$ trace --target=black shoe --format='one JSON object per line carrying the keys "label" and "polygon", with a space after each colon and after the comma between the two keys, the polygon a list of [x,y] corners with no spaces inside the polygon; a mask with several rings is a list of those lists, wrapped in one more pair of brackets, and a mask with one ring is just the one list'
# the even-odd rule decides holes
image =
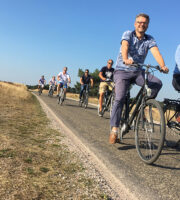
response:
{"label": "black shoe", "polygon": [[59,97],[59,95],[56,95],[56,97]]}

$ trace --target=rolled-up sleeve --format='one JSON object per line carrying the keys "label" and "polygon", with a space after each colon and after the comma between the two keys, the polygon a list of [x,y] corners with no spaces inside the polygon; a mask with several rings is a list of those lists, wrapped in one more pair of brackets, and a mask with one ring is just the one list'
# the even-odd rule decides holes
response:
{"label": "rolled-up sleeve", "polygon": [[132,32],[131,31],[127,31],[123,33],[122,37],[121,42],[124,40],[128,41],[129,43],[130,41],[130,36]]}
{"label": "rolled-up sleeve", "polygon": [[157,45],[157,44],[155,40],[152,36],[149,36],[148,40],[149,42],[149,49],[153,47],[156,47]]}
{"label": "rolled-up sleeve", "polygon": [[180,72],[180,44],[177,48],[175,55],[175,61]]}

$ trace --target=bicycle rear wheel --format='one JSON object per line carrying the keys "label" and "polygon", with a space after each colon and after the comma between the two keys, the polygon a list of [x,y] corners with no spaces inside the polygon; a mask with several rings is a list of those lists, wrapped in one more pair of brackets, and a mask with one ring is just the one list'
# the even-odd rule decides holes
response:
{"label": "bicycle rear wheel", "polygon": [[163,146],[165,138],[165,120],[163,111],[160,105],[156,100],[152,99],[145,101],[145,105],[141,108],[137,118],[135,136],[136,147],[138,154],[143,161],[148,164],[151,164],[157,160],[161,153]]}

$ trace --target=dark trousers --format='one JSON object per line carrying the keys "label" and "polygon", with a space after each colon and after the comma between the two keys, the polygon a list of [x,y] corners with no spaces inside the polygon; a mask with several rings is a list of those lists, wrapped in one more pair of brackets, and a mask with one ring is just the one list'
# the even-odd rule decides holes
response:
{"label": "dark trousers", "polygon": [[[142,86],[144,84],[145,76],[144,70],[140,71],[122,71],[118,70],[120,71],[115,71],[114,75],[115,87],[115,102],[114,102],[110,121],[111,127],[119,127],[120,122],[121,118],[122,109],[126,95],[126,93],[130,85],[130,84],[134,83],[138,85],[138,86]],[[151,88],[152,91],[150,99],[151,98],[155,98],[157,95],[162,86],[162,82],[157,78],[151,74],[149,72],[148,77],[148,87]]]}
{"label": "dark trousers", "polygon": [[89,86],[88,84],[84,84],[82,85],[81,86],[80,94],[79,98],[81,99],[84,89],[85,91],[87,86],[87,89],[89,89],[88,85]]}

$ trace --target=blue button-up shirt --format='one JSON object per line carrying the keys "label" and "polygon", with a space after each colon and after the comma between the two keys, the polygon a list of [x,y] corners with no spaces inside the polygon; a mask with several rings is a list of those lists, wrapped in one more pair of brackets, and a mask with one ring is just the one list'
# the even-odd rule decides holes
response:
{"label": "blue button-up shirt", "polygon": [[[124,40],[128,41],[129,45],[128,54],[128,59],[134,59],[132,60],[136,63],[144,63],[144,61],[147,55],[149,49],[153,47],[157,46],[157,45],[153,37],[149,35],[145,34],[143,39],[139,40],[136,36],[136,35],[135,31],[127,31],[123,34],[121,42],[123,40]],[[124,64],[123,65],[123,61],[121,47],[117,58],[116,65],[116,70],[119,70],[134,71],[138,69],[134,67],[130,67]]]}
{"label": "blue button-up shirt", "polygon": [[175,55],[175,59],[176,65],[174,70],[174,74],[180,74],[180,45],[178,45]]}

